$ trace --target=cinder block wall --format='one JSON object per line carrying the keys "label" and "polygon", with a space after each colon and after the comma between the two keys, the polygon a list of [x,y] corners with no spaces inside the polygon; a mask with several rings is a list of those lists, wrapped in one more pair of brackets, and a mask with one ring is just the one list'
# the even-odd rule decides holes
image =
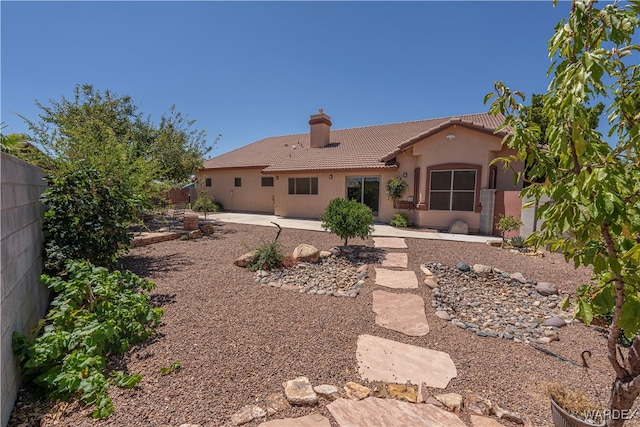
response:
{"label": "cinder block wall", "polygon": [[1,152],[0,173],[1,178],[0,239],[1,334],[1,416],[2,426],[7,426],[20,384],[18,364],[11,347],[12,333],[18,331],[26,335],[46,314],[49,302],[49,290],[38,283],[43,261],[42,257],[43,241],[42,229],[44,206],[38,199],[46,187],[43,172],[39,168]]}

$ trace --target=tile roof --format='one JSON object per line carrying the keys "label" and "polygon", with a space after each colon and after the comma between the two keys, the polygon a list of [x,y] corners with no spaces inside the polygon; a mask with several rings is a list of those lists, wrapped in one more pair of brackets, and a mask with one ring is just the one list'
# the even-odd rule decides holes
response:
{"label": "tile roof", "polygon": [[474,114],[398,123],[334,130],[330,131],[330,144],[321,148],[310,148],[310,133],[266,138],[208,160],[204,164],[204,169],[243,168],[262,168],[264,173],[307,171],[362,169],[380,169],[397,167],[385,163],[407,148],[422,139],[451,125],[459,125],[485,132],[491,133],[504,122],[504,116],[493,116],[486,113]]}

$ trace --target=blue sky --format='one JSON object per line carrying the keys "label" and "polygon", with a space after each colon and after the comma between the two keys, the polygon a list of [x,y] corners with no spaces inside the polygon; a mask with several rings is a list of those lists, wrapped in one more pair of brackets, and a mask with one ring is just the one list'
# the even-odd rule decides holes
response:
{"label": "blue sky", "polygon": [[141,111],[155,121],[175,103],[177,110],[198,121],[194,127],[205,130],[211,143],[219,133],[224,135],[210,155],[218,155],[265,137],[308,132],[308,117],[322,107],[331,117],[335,129],[481,112],[487,109],[482,100],[497,79],[528,94],[545,92],[548,82],[547,40],[552,36],[555,24],[569,14],[570,2],[561,2],[554,8],[551,1],[523,2],[106,2],[1,2],[1,121],[6,124],[5,133],[27,132],[27,127],[15,112],[35,121],[40,111],[34,101],[44,102],[72,96],[74,85],[88,83],[99,89],[131,96]]}

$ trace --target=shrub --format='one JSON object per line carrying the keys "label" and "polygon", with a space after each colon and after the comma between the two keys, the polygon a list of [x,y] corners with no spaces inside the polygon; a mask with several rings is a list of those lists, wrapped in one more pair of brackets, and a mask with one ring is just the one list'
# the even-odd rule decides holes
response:
{"label": "shrub", "polygon": [[390,223],[391,226],[398,227],[408,227],[409,223],[407,214],[403,213],[395,213],[393,218]]}
{"label": "shrub", "polygon": [[32,340],[18,333],[13,334],[13,348],[20,361],[23,379],[46,392],[50,398],[64,400],[75,396],[87,404],[96,404],[96,409],[92,415],[96,418],[107,418],[114,409],[107,392],[110,383],[123,387],[134,387],[142,377],[115,371],[108,380],[105,373],[106,356],[111,353],[124,353],[131,345],[150,337],[159,323],[162,315],[162,308],[151,308],[148,294],[156,285],[128,271],[118,271],[112,272],[84,261],[70,261],[66,266],[67,275],[65,279],[41,275],[41,282],[57,293],[45,320],[43,334]]}
{"label": "shrub", "polygon": [[373,232],[373,226],[374,218],[371,209],[365,205],[353,200],[348,201],[342,198],[337,198],[330,201],[324,213],[321,217],[322,224],[322,228],[344,239],[344,246],[348,245],[348,238],[361,237],[363,240]]}
{"label": "shrub", "polygon": [[45,245],[47,259],[45,263],[46,271],[56,274],[62,271],[66,262],[73,259],[86,260],[96,265],[110,268],[114,267],[119,256],[126,252],[132,236],[128,231],[130,224],[136,220],[136,200],[121,189],[118,182],[104,177],[96,169],[88,168],[70,172],[66,175],[48,179],[49,187],[44,193],[41,199],[44,204],[48,206],[44,219]]}
{"label": "shrub", "polygon": [[198,212],[204,212],[205,216],[205,220],[207,217],[207,213],[212,212],[217,212],[222,210],[222,204],[215,201],[213,197],[209,195],[206,191],[203,191],[196,201],[192,206],[192,210]]}
{"label": "shrub", "polygon": [[279,267],[284,258],[284,254],[280,243],[276,241],[272,242],[266,242],[256,249],[256,261],[247,268],[251,271],[256,271],[262,269],[271,269]]}
{"label": "shrub", "polygon": [[512,215],[506,216],[500,214],[498,223],[497,227],[502,233],[503,243],[503,247],[506,241],[505,234],[507,232],[519,230],[522,223],[513,216]]}
{"label": "shrub", "polygon": [[510,243],[513,247],[518,248],[523,248],[526,246],[525,243],[525,238],[521,236],[515,236],[510,239]]}
{"label": "shrub", "polygon": [[408,189],[408,184],[401,178],[397,177],[393,178],[387,182],[386,187],[387,195],[392,199],[394,203],[394,208],[397,203],[404,195]]}

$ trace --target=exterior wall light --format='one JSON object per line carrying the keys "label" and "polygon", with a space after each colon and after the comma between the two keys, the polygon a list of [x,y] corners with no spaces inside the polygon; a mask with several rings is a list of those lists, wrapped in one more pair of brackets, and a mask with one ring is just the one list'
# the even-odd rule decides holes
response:
{"label": "exterior wall light", "polygon": [[329,178],[330,180],[333,179],[333,175],[331,174],[329,174]]}

